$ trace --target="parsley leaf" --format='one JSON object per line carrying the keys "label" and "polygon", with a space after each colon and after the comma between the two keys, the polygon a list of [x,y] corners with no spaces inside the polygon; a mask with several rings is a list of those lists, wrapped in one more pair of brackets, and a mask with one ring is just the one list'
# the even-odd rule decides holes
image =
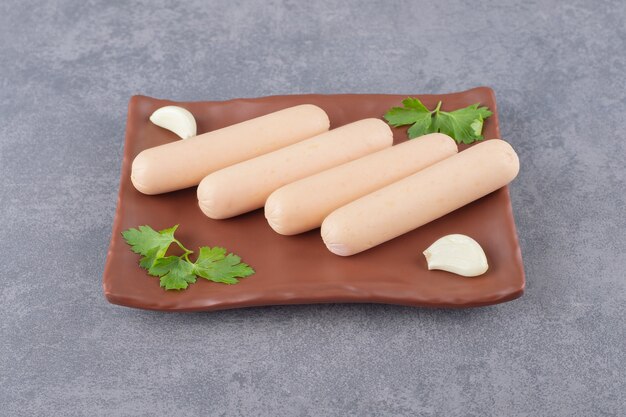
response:
{"label": "parsley leaf", "polygon": [[388,123],[394,127],[416,123],[423,119],[430,120],[431,113],[418,99],[412,98],[408,98],[402,101],[403,107],[393,107],[384,116]]}
{"label": "parsley leaf", "polygon": [[194,266],[194,271],[196,275],[211,281],[229,284],[235,284],[239,282],[237,278],[242,278],[254,274],[254,270],[248,265],[241,262],[241,258],[231,253],[226,256],[226,249],[219,247],[205,247],[200,247],[200,252],[197,260]]}
{"label": "parsley leaf", "polygon": [[[160,286],[168,290],[183,290],[196,281],[196,275],[211,281],[227,284],[235,284],[239,282],[238,278],[250,276],[256,272],[246,263],[241,262],[241,258],[231,253],[227,253],[226,249],[218,247],[201,247],[198,258],[195,263],[189,259],[189,255],[193,253],[182,245],[174,236],[178,225],[171,228],[157,231],[148,226],[139,226],[136,230],[132,228],[122,232],[124,239],[131,247],[132,251],[141,255],[139,265],[147,270],[149,274],[160,278]],[[179,256],[164,256],[173,242],[185,252]]]}
{"label": "parsley leaf", "polygon": [[416,98],[406,98],[402,103],[404,107],[393,107],[383,116],[392,127],[397,127],[405,125],[412,125],[408,130],[408,135],[410,139],[429,133],[441,132],[453,138],[459,143],[469,144],[483,139],[482,130],[484,120],[493,114],[487,107],[479,107],[478,102],[467,107],[449,112],[441,111],[441,101],[434,110],[430,111]]}
{"label": "parsley leaf", "polygon": [[437,130],[454,138],[459,142],[469,144],[475,141],[484,139],[482,135],[483,120],[493,114],[485,107],[478,107],[478,104],[474,104],[465,108],[449,112],[438,111],[435,115]]}
{"label": "parsley leaf", "polygon": [[186,289],[189,283],[196,283],[196,277],[193,273],[193,265],[189,261],[178,256],[167,256],[169,257],[160,258],[155,261],[153,266],[148,271],[150,275],[159,276],[160,278],[160,286],[168,290],[174,290]]}
{"label": "parsley leaf", "polygon": [[131,250],[136,253],[146,256],[150,256],[150,252],[156,250],[157,257],[162,257],[170,246],[175,241],[174,234],[179,225],[156,232],[152,227],[145,225],[144,226],[140,226],[136,229],[131,228],[123,232],[122,235],[127,243],[131,246]]}
{"label": "parsley leaf", "polygon": [[148,270],[153,266],[157,259],[158,259],[165,254],[159,255],[158,253],[160,248],[156,247],[152,249],[147,253],[147,254],[140,259],[140,266],[145,269]]}

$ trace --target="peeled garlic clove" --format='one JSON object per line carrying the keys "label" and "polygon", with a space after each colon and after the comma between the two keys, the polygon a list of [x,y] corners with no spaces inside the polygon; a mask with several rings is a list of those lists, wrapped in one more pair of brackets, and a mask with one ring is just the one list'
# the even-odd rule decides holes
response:
{"label": "peeled garlic clove", "polygon": [[191,112],[184,108],[177,106],[167,106],[157,109],[150,117],[150,121],[156,125],[171,131],[183,139],[186,139],[197,135],[197,128],[195,119]]}
{"label": "peeled garlic clove", "polygon": [[450,234],[439,239],[423,252],[426,258],[429,270],[438,269],[469,277],[479,276],[488,270],[488,265],[486,256],[481,246],[473,239],[468,236],[459,234]]}

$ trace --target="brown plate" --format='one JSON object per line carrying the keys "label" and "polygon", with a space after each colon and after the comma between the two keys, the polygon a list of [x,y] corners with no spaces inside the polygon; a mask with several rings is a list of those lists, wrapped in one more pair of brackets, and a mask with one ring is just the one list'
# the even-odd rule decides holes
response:
{"label": "brown plate", "polygon": [[[175,140],[175,135],[149,122],[149,115],[161,106],[175,104],[190,109],[197,121],[199,134],[297,104],[310,103],[320,106],[329,114],[332,128],[364,118],[381,117],[388,108],[398,105],[407,95],[298,95],[229,100],[224,102],[175,102],[140,96],[132,97],[129,104],[127,128],[118,202],[103,280],[104,292],[109,302],[130,307],[158,310],[179,311],[214,310],[266,305],[322,303],[386,303],[428,307],[469,307],[493,304],[514,299],[522,295],[525,283],[522,260],[507,186],[434,222],[370,250],[348,258],[333,255],[325,248],[318,229],[301,235],[288,237],[276,234],[266,223],[262,209],[228,220],[211,220],[203,215],[197,205],[195,188],[154,196],[142,195],[129,182],[132,159],[142,150]],[[256,274],[235,285],[218,284],[201,279],[184,291],[166,291],[159,287],[158,279],[147,275],[138,265],[139,256],[132,252],[120,236],[123,230],[145,224],[160,230],[180,223],[176,237],[192,250],[204,245],[222,246],[239,255],[256,270]],[[489,271],[480,277],[466,278],[439,271],[428,271],[422,251],[438,238],[451,233],[468,234],[483,246],[489,261]],[[485,122],[485,138],[498,138],[499,134],[495,97],[491,89],[483,87],[458,93],[439,95],[416,95],[430,108],[434,108],[438,100],[443,100],[443,110],[452,110],[478,102],[489,107],[495,114]],[[394,143],[406,140],[406,128],[394,129]]]}

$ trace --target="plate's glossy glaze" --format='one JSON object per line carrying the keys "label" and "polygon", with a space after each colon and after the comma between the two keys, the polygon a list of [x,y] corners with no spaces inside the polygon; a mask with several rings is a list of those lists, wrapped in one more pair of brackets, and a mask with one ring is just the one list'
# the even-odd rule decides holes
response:
{"label": "plate's glossy glaze", "polygon": [[[278,304],[333,303],[353,302],[364,303],[386,303],[431,307],[471,307],[498,303],[514,299],[522,295],[525,283],[522,261],[507,186],[432,223],[377,247],[351,257],[339,257],[327,251],[317,230],[291,237],[277,235],[267,224],[261,210],[227,220],[210,220],[198,209],[195,188],[156,196],[144,195],[135,190],[130,181],[130,171],[133,158],[144,149],[178,139],[173,134],[149,122],[149,115],[160,106],[175,104],[189,109],[197,119],[199,134],[297,104],[310,103],[320,106],[329,114],[332,128],[366,117],[381,117],[388,108],[398,105],[406,95],[294,95],[212,102],[181,103],[138,96],[130,100],[118,203],[104,275],[104,292],[109,302],[136,308],[176,311],[212,310]],[[200,279],[184,291],[166,291],[159,287],[158,279],[147,275],[138,265],[139,256],[132,253],[121,237],[121,231],[144,224],[160,229],[180,224],[177,235],[190,249],[205,245],[222,246],[239,255],[256,270],[256,274],[235,285],[217,284]],[[474,278],[465,278],[441,271],[428,271],[422,251],[438,238],[449,233],[464,233],[477,240],[486,252],[490,267],[485,275]],[[495,114],[485,122],[485,138],[499,138],[497,109],[493,91],[485,86],[459,93],[440,95],[408,94],[419,97],[430,109],[443,99],[443,110],[452,110],[477,102],[489,107]],[[395,143],[406,140],[406,128],[393,129]]]}

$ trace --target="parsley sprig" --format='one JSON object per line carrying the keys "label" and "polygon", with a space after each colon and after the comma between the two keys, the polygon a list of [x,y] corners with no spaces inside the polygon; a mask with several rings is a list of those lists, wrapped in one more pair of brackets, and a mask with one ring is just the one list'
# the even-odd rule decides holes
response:
{"label": "parsley sprig", "polygon": [[469,144],[483,139],[482,130],[484,120],[493,114],[487,107],[481,107],[476,103],[464,108],[448,112],[440,110],[443,102],[439,101],[435,109],[431,111],[418,99],[409,97],[402,101],[403,107],[393,107],[383,116],[392,127],[397,127],[405,125],[412,125],[408,130],[409,140],[425,134],[438,132],[446,134],[454,139],[459,143]]}
{"label": "parsley sprig", "polygon": [[[196,281],[196,277],[201,277],[210,281],[227,284],[235,284],[239,282],[238,278],[248,277],[255,272],[250,266],[242,262],[240,257],[235,255],[220,247],[201,246],[196,261],[192,261],[188,255],[195,253],[187,248],[173,236],[179,225],[159,231],[155,230],[149,226],[144,225],[137,228],[131,228],[121,233],[123,237],[130,246],[132,251],[142,256],[139,263],[149,274],[160,278],[160,286],[168,290],[183,290]],[[184,252],[180,255],[165,256],[172,244],[175,244]]]}

